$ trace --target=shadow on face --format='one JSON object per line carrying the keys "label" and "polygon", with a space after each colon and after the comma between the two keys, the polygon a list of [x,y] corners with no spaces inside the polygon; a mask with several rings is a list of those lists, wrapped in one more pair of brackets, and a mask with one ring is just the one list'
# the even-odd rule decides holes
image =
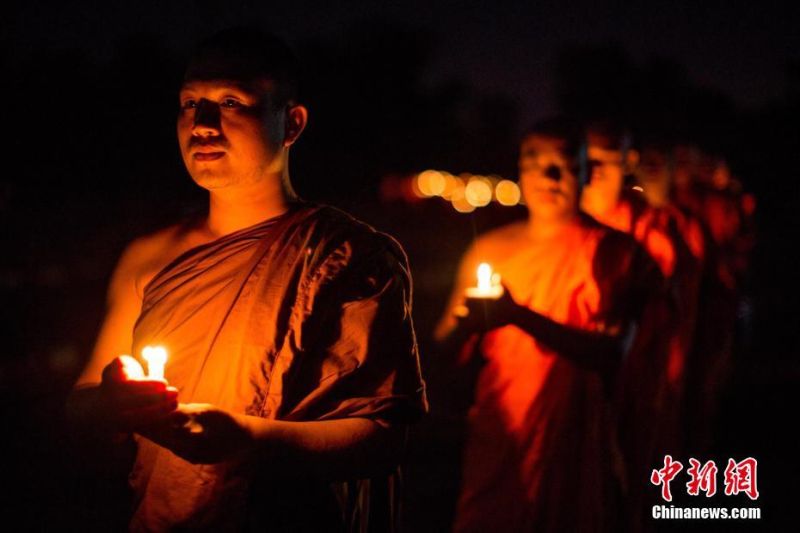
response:
{"label": "shadow on face", "polygon": [[527,136],[521,143],[519,163],[520,179],[523,196],[533,216],[542,219],[567,219],[577,214],[577,205],[579,186],[574,160],[569,154],[568,141],[556,137],[533,134]]}

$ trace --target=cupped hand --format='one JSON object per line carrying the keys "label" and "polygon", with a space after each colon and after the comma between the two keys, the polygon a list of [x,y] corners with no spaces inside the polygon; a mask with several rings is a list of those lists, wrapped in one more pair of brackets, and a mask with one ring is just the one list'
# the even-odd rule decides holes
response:
{"label": "cupped hand", "polygon": [[165,420],[178,406],[177,398],[178,392],[176,388],[169,386],[165,380],[145,379],[130,361],[136,361],[128,356],[122,356],[116,358],[104,368],[100,388],[103,418],[114,432],[133,432],[138,428]]}
{"label": "cupped hand", "polygon": [[252,449],[253,439],[244,416],[234,414],[210,404],[193,403],[181,405],[164,420],[141,429],[139,433],[184,459],[195,464],[212,464],[241,457]]}
{"label": "cupped hand", "polygon": [[495,299],[487,298],[477,298],[467,297],[464,302],[462,312],[458,318],[459,326],[472,331],[488,331],[514,323],[519,307],[513,299],[507,287],[503,286],[504,291],[500,297]]}

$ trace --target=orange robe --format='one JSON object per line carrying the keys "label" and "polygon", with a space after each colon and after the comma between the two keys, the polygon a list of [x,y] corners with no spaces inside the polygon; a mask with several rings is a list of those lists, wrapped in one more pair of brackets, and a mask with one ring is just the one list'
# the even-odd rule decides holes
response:
{"label": "orange robe", "polygon": [[673,274],[675,269],[676,255],[674,244],[670,236],[654,222],[654,210],[646,204],[642,198],[626,191],[614,209],[602,216],[594,216],[601,223],[618,230],[632,235],[639,241],[658,264],[664,276],[668,278]]}
{"label": "orange robe", "polygon": [[632,235],[644,246],[659,265],[668,282],[670,309],[652,313],[640,323],[639,342],[635,346],[621,374],[617,394],[621,449],[625,458],[628,478],[626,484],[626,515],[631,531],[640,530],[648,502],[648,473],[668,453],[678,457],[682,451],[681,415],[684,402],[687,365],[693,349],[704,248],[702,231],[695,221],[673,206],[654,208],[645,203],[644,199],[632,191],[626,191],[614,211],[599,220],[603,223]]}
{"label": "orange robe", "polygon": [[[574,364],[513,325],[491,331],[483,338],[480,350],[486,360],[477,381],[474,404],[468,416],[469,432],[465,446],[462,484],[454,527],[455,531],[601,531],[607,528],[614,485],[613,425],[609,415],[609,391],[598,373]],[[497,230],[478,240],[470,256],[490,263],[501,275],[515,301],[557,322],[577,329],[611,332],[621,330],[628,321],[636,319],[652,291],[662,284],[657,267],[635,240],[585,217],[552,239],[535,245],[524,245],[509,235],[523,231],[519,224]]]}
{"label": "orange robe", "polygon": [[[388,424],[412,421],[427,408],[410,311],[411,285],[405,256],[397,242],[333,208],[300,206],[283,216],[234,233],[184,253],[165,268],[146,286],[142,311],[134,330],[134,354],[147,344],[162,344],[170,351],[164,377],[179,390],[179,402],[209,403],[239,413],[271,419],[306,421],[366,417]],[[389,518],[390,479],[376,479],[333,484],[300,479],[275,479],[268,464],[233,462],[194,466],[144,438],[137,437],[138,455],[130,480],[136,498],[131,530],[148,531],[172,529],[297,531],[350,529],[366,523],[370,506],[375,519],[382,509]],[[383,501],[368,498],[380,493]]]}

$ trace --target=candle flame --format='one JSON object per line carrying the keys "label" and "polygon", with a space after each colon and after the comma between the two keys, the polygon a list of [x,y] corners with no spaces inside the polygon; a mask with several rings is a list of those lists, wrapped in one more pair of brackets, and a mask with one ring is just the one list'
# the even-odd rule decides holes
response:
{"label": "candle flame", "polygon": [[165,348],[161,346],[145,346],[142,350],[142,358],[147,361],[149,374],[147,378],[151,379],[164,380],[164,369],[167,358],[167,352]]}
{"label": "candle flame", "polygon": [[492,269],[489,264],[484,262],[479,265],[477,269],[477,286],[479,290],[488,291],[492,288]]}
{"label": "candle flame", "polygon": [[129,355],[120,355],[119,359],[122,365],[122,370],[126,380],[140,380],[145,378],[144,370],[139,362],[133,357]]}
{"label": "candle flame", "polygon": [[504,291],[501,282],[500,274],[493,271],[489,263],[479,263],[477,270],[477,286],[467,288],[465,292],[467,297],[472,298],[483,298],[496,299],[503,295]]}

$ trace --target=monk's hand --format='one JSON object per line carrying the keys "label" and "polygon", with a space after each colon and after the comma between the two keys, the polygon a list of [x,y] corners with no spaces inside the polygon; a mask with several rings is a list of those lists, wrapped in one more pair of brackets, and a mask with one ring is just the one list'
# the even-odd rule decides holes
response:
{"label": "monk's hand", "polygon": [[130,433],[143,426],[166,420],[178,406],[177,397],[178,391],[163,380],[154,380],[132,375],[126,360],[118,356],[104,368],[100,388],[100,409],[102,413],[102,420],[110,431],[121,433]]}
{"label": "monk's hand", "polygon": [[171,413],[168,420],[141,429],[140,433],[187,461],[196,464],[213,464],[242,457],[253,448],[253,439],[244,416],[231,413],[213,405],[195,403],[191,404],[179,404],[178,409]]}
{"label": "monk's hand", "polygon": [[503,286],[504,291],[500,297],[495,299],[485,298],[466,298],[458,317],[460,327],[477,332],[483,332],[513,324],[520,308],[512,298],[507,287]]}

